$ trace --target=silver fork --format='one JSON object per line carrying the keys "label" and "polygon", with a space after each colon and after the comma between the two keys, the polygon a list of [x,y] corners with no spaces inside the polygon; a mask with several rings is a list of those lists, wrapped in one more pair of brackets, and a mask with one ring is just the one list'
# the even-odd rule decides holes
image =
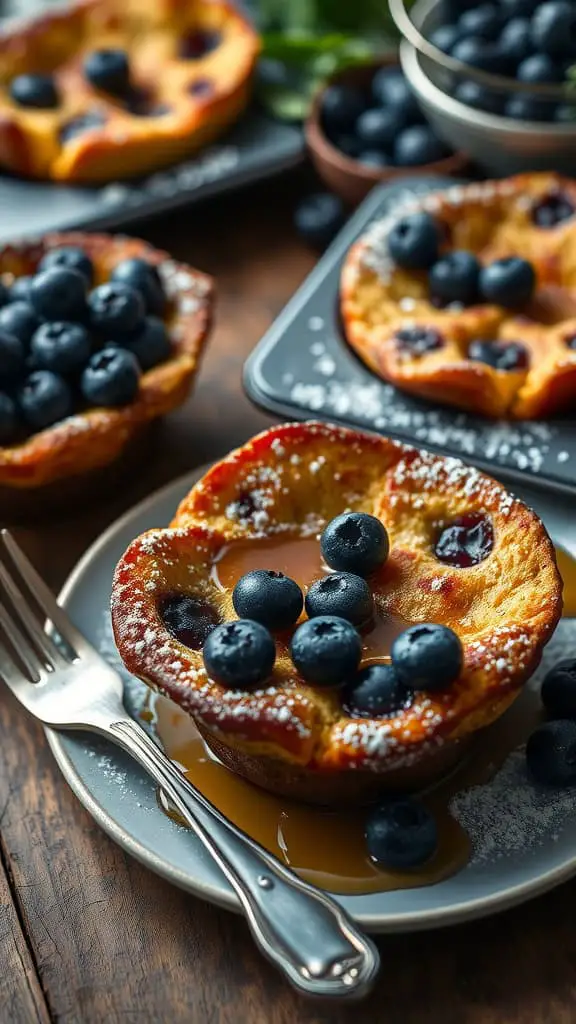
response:
{"label": "silver fork", "polygon": [[122,680],[73,625],[10,534],[3,529],[0,540],[0,677],[29,712],[46,724],[63,729],[86,729],[110,738],[130,754],[159,785],[213,857],[238,896],[258,947],[301,993],[325,997],[360,998],[370,990],[379,970],[379,954],[372,941],[362,934],[346,913],[326,894],[301,879],[221,814],[184,776],[138,724],[126,712],[122,702]]}

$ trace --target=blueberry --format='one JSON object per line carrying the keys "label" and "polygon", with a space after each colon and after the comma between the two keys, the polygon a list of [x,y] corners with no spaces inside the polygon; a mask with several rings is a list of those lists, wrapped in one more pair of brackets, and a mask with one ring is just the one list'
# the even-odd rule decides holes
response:
{"label": "blueberry", "polygon": [[159,612],[165,626],[179,642],[194,650],[201,649],[208,636],[219,623],[219,619],[217,614],[210,604],[204,600],[186,593],[175,593],[165,595],[160,602]]}
{"label": "blueberry", "polygon": [[564,76],[562,69],[551,57],[545,54],[533,54],[521,62],[517,69],[517,76],[519,80],[529,83],[552,83],[561,82]]}
{"label": "blueberry", "polygon": [[335,572],[312,583],[305,598],[305,609],[309,618],[328,615],[341,617],[356,626],[364,625],[371,620],[374,612],[374,602],[371,589],[363,578],[355,574],[343,572]]}
{"label": "blueberry", "polygon": [[362,149],[362,143],[354,133],[337,134],[332,140],[335,147],[347,156],[353,159],[358,157]]}
{"label": "blueberry", "polygon": [[246,689],[264,682],[270,675],[273,669],[276,655],[275,643],[272,636],[264,626],[254,621],[241,619],[220,625],[211,631],[204,644],[203,651],[204,664],[209,677],[222,685],[231,689]]}
{"label": "blueberry", "polygon": [[429,274],[429,284],[431,295],[445,304],[457,302],[467,305],[473,304],[477,300],[480,265],[475,255],[471,252],[454,250],[441,257],[431,268]]}
{"label": "blueberry", "polygon": [[498,93],[478,83],[468,80],[464,80],[457,85],[454,94],[456,99],[460,102],[475,109],[481,110],[493,114],[501,114],[503,110],[504,100]]}
{"label": "blueberry", "polygon": [[10,444],[16,439],[18,432],[18,416],[16,406],[12,398],[4,392],[0,392],[0,445],[6,446]]}
{"label": "blueberry", "polygon": [[31,337],[39,325],[39,321],[30,305],[21,301],[11,303],[0,309],[0,331],[15,335],[22,342],[26,345],[30,342]]}
{"label": "blueberry", "polygon": [[576,53],[576,11],[572,0],[550,0],[539,5],[532,18],[532,40],[535,48],[543,51],[553,57],[572,56]]}
{"label": "blueberry", "polygon": [[519,94],[510,98],[505,105],[505,116],[515,120],[541,122],[547,122],[553,118],[554,108],[551,103],[530,94]]}
{"label": "blueberry", "polygon": [[66,375],[80,371],[89,358],[91,350],[91,343],[89,335],[85,328],[79,324],[54,321],[42,324],[33,335],[31,342],[31,353],[35,367]]}
{"label": "blueberry", "polygon": [[129,404],[136,398],[138,392],[140,372],[137,360],[130,352],[119,348],[106,347],[91,357],[81,377],[81,390],[86,401],[91,405],[111,407]]}
{"label": "blueberry", "polygon": [[349,86],[339,85],[333,85],[326,88],[321,100],[321,118],[324,129],[328,134],[335,132],[345,132],[351,130],[360,115],[366,107],[366,100],[360,90]]}
{"label": "blueberry", "polygon": [[283,630],[293,626],[301,614],[303,606],[303,594],[297,583],[283,573],[271,570],[260,569],[251,571],[240,578],[234,588],[232,596],[234,608],[240,618],[252,619],[272,630]]}
{"label": "blueberry", "polygon": [[23,107],[41,109],[52,109],[58,106],[59,102],[58,92],[51,76],[43,74],[21,74],[10,81],[9,92],[13,101]]}
{"label": "blueberry", "polygon": [[403,798],[384,803],[371,812],[366,825],[366,840],[370,858],[377,864],[392,870],[405,870],[419,867],[431,859],[437,850],[438,842],[438,835],[436,823],[429,811],[416,799]]}
{"label": "blueberry", "polygon": [[409,627],[394,640],[391,651],[392,664],[403,683],[417,690],[443,690],[457,680],[463,668],[463,654],[461,642],[455,633],[447,627],[441,625],[424,623]]}
{"label": "blueberry", "polygon": [[355,673],[360,662],[362,650],[360,636],[350,622],[335,616],[322,616],[305,621],[296,630],[291,640],[290,651],[293,663],[305,681],[316,686],[339,686]]}
{"label": "blueberry", "polygon": [[70,322],[84,319],[86,314],[86,279],[82,274],[75,270],[64,268],[53,268],[37,275],[33,280],[30,286],[30,302],[36,314],[43,319],[50,320],[64,320]]}
{"label": "blueberry", "polygon": [[450,53],[460,37],[460,33],[456,25],[450,24],[446,24],[441,26],[430,34],[429,41],[444,53]]}
{"label": "blueberry", "polygon": [[494,532],[491,520],[488,516],[482,513],[468,513],[460,516],[442,527],[434,547],[435,557],[444,564],[459,568],[468,568],[481,562],[487,558],[493,549],[494,541]]}
{"label": "blueberry", "polygon": [[400,681],[398,676],[392,665],[387,663],[374,663],[361,670],[345,684],[342,694],[342,702],[345,713],[354,718],[377,718],[391,716],[409,703],[411,694]]}
{"label": "blueberry", "polygon": [[498,45],[475,36],[470,36],[456,42],[452,49],[451,54],[454,58],[467,65],[494,73],[502,73],[507,62],[505,56]]}
{"label": "blueberry", "polygon": [[446,145],[435,135],[431,127],[427,125],[415,125],[404,130],[397,136],[394,148],[394,162],[399,166],[404,166],[408,167],[424,165],[436,162],[446,158],[450,152]]}
{"label": "blueberry", "polygon": [[145,312],[144,301],[139,292],[129,285],[116,281],[110,281],[95,288],[88,297],[89,317],[90,323],[94,330],[106,338],[112,338],[118,335],[128,334],[139,327],[144,317]]}
{"label": "blueberry", "polygon": [[135,356],[142,371],[146,372],[169,358],[172,351],[172,344],[167,330],[163,322],[156,317],[150,316],[145,318],[141,325],[132,334],[122,337],[121,347],[125,348]]}
{"label": "blueberry", "polygon": [[546,229],[554,227],[559,224],[564,222],[574,216],[576,209],[570,197],[560,189],[549,192],[534,203],[531,213],[532,220],[538,227]]}
{"label": "blueberry", "polygon": [[56,268],[72,269],[82,274],[85,278],[88,286],[92,285],[94,274],[94,269],[92,261],[88,255],[80,247],[74,246],[64,246],[48,250],[41,259],[38,266],[38,273]]}
{"label": "blueberry", "polygon": [[525,305],[531,298],[534,292],[536,284],[536,276],[533,266],[528,261],[518,257],[507,257],[496,261],[481,268],[479,280],[480,291],[484,299],[489,302],[513,309]]}
{"label": "blueberry", "polygon": [[554,786],[570,785],[576,782],[576,722],[568,719],[563,719],[547,722],[539,726],[530,736],[526,745],[526,759],[529,772],[537,783]]}
{"label": "blueberry", "polygon": [[375,73],[372,83],[372,94],[376,103],[393,111],[403,125],[407,125],[423,121],[423,116],[413,93],[404,76],[400,70],[390,74],[390,69],[384,68]]}
{"label": "blueberry", "polygon": [[358,156],[358,161],[368,167],[371,167],[377,169],[383,169],[392,166],[392,160],[385,154],[377,150],[362,150]]}
{"label": "blueberry", "polygon": [[541,696],[544,707],[549,715],[555,718],[565,718],[576,719],[576,660],[570,659],[559,662],[547,673],[542,684]]}
{"label": "blueberry", "polygon": [[390,108],[371,108],[361,114],[356,123],[356,134],[366,148],[386,148],[392,144],[402,125],[402,120],[398,112]]}
{"label": "blueberry", "polygon": [[387,559],[389,552],[389,539],[385,528],[379,519],[367,513],[355,512],[347,512],[338,516],[328,523],[321,536],[320,542],[322,555],[325,561],[332,569],[366,576],[381,566]]}
{"label": "blueberry", "polygon": [[421,212],[407,215],[397,221],[391,229],[388,235],[388,248],[391,256],[399,266],[414,270],[430,268],[438,259],[441,236],[438,225],[434,218],[428,213]]}
{"label": "blueberry", "polygon": [[30,297],[30,287],[34,277],[30,275],[22,275],[14,280],[9,291],[9,302],[24,302],[29,303]]}
{"label": "blueberry", "polygon": [[119,263],[112,271],[110,278],[113,281],[128,285],[140,293],[143,299],[148,313],[158,317],[162,317],[166,307],[166,298],[160,276],[155,266],[140,258],[130,258]]}
{"label": "blueberry", "polygon": [[481,362],[501,371],[518,371],[526,368],[529,364],[528,353],[524,346],[517,342],[500,342],[492,340],[475,339],[471,341],[468,347],[468,358],[476,362]]}
{"label": "blueberry", "polygon": [[394,335],[397,349],[401,352],[416,358],[420,357],[430,352],[435,351],[443,347],[444,343],[442,335],[435,328],[423,326],[406,327],[398,329]]}
{"label": "blueberry", "polygon": [[25,369],[25,349],[22,341],[16,336],[0,329],[0,387],[7,387],[15,383],[23,376]]}
{"label": "blueberry", "polygon": [[84,74],[88,81],[96,88],[116,96],[124,96],[130,87],[130,68],[127,55],[122,49],[103,49],[93,51],[84,59]]}
{"label": "blueberry", "polygon": [[512,19],[504,26],[499,39],[499,45],[501,50],[510,60],[516,66],[530,56],[532,52],[531,35],[531,25],[528,18],[517,17]]}
{"label": "blueberry", "polygon": [[65,381],[57,375],[49,371],[40,370],[33,373],[26,379],[17,396],[18,405],[23,418],[28,426],[36,431],[43,430],[64,419],[71,414],[73,406],[71,391]]}
{"label": "blueberry", "polygon": [[197,60],[209,53],[213,52],[221,43],[222,37],[220,32],[194,29],[180,39],[178,55],[181,59],[188,60]]}
{"label": "blueberry", "polygon": [[345,222],[345,213],[343,204],[339,197],[330,193],[317,193],[309,196],[301,201],[295,210],[294,221],[297,230],[304,240],[317,247],[323,248],[331,242]]}
{"label": "blueberry", "polygon": [[131,88],[124,97],[125,105],[128,112],[138,117],[163,117],[171,111],[171,107],[167,104],[157,102],[154,96],[154,93],[149,90],[138,88]]}
{"label": "blueberry", "polygon": [[458,23],[458,29],[461,36],[475,36],[487,40],[494,40],[499,33],[502,23],[502,17],[501,12],[495,4],[489,3],[482,3],[464,12],[460,17]]}

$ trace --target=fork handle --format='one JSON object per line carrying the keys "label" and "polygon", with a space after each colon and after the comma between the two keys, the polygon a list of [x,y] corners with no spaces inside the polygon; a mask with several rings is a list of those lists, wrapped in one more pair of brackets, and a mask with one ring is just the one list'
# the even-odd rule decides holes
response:
{"label": "fork handle", "polygon": [[303,993],[325,997],[358,998],[369,992],[379,970],[379,954],[372,941],[362,934],[341,907],[325,893],[306,883],[221,814],[189,781],[136,722],[126,719],[111,723],[107,731],[157,782],[210,853],[235,891],[242,905],[255,940],[261,950],[285,975],[291,984]]}

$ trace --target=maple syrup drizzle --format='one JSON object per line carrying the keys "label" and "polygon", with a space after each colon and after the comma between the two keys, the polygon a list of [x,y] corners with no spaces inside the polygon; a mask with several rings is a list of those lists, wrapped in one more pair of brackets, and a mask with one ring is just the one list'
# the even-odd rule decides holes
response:
{"label": "maple syrup drizzle", "polygon": [[[449,811],[450,799],[458,792],[489,781],[514,749],[523,742],[542,717],[536,696],[526,690],[506,713],[483,734],[476,736],[469,753],[452,774],[420,796],[434,815],[438,826],[439,844],[435,857],[421,868],[407,872],[381,870],[368,859],[364,837],[366,809],[330,811],[264,792],[228,770],[208,751],[191,718],[168,699],[160,696],[150,698],[155,729],[168,755],[179,764],[204,795],[232,821],[307,880],[334,893],[369,893],[430,885],[452,876],[468,863],[471,841]],[[254,568],[270,568],[285,572],[305,589],[328,570],[321,562],[318,540],[312,539],[241,542],[229,547],[214,567],[213,577],[221,588],[231,589],[240,576]],[[564,583],[564,617],[576,617],[576,560],[562,549],[557,549],[558,564]],[[368,661],[377,647],[380,660],[387,659],[393,638],[406,625],[395,620],[377,623],[365,648]],[[159,805],[169,815],[182,823],[161,792]]]}

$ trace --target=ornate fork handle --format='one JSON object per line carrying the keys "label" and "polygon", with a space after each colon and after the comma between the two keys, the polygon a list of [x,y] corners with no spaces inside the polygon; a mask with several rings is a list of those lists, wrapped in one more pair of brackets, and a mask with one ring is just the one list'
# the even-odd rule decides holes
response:
{"label": "ornate fork handle", "polygon": [[182,774],[142,729],[129,718],[112,722],[107,731],[157,782],[208,850],[236,892],[245,912],[252,933],[262,952],[282,970],[293,986],[309,995],[358,998],[366,994],[376,977],[379,967],[379,955],[372,941],[361,934],[345,912],[329,897],[300,879],[223,816]]}

